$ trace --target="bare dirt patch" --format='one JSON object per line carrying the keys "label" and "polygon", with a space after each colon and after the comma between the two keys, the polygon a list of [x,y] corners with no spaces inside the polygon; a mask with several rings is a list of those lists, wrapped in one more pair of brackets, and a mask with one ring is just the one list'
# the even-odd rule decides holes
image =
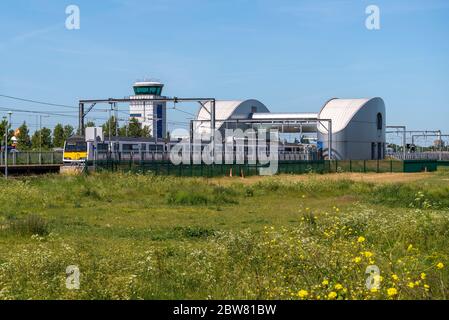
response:
{"label": "bare dirt patch", "polygon": [[240,177],[231,177],[213,178],[212,181],[221,184],[229,184],[237,182],[245,184],[251,184],[268,179],[272,179],[285,182],[291,182],[313,180],[340,180],[347,179],[357,181],[375,183],[398,183],[412,182],[428,178],[432,176],[432,173],[428,173],[422,172],[424,173],[342,173],[320,174],[285,175],[271,176],[255,176],[242,178]]}

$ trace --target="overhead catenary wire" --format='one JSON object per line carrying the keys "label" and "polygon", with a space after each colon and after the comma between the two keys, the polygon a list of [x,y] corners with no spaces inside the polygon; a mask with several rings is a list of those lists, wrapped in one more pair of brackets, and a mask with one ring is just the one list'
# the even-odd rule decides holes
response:
{"label": "overhead catenary wire", "polygon": [[78,109],[78,107],[69,105],[53,103],[51,102],[47,102],[30,99],[23,98],[11,96],[9,95],[0,94],[0,97],[26,102],[44,105],[62,107],[67,108]]}

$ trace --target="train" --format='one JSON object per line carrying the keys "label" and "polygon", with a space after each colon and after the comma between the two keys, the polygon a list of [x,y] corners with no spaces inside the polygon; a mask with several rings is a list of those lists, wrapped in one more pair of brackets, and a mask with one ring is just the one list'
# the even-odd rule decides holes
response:
{"label": "train", "polygon": [[[163,139],[124,137],[112,137],[103,141],[94,142],[85,140],[84,136],[72,136],[64,142],[63,159],[64,165],[84,165],[87,161],[106,160],[110,159],[123,161],[130,160],[146,161],[161,160],[170,160],[170,152],[174,146],[180,142],[180,140],[172,140],[168,141]],[[315,146],[310,144],[292,143],[284,143],[279,143],[278,150],[279,160],[316,160],[320,158],[319,152]],[[244,144],[238,145],[234,145],[234,153],[240,157],[243,153],[247,159],[251,152],[248,145],[248,140]],[[257,148],[259,154],[264,152],[268,155],[270,151],[270,145],[258,145]],[[193,146],[193,150],[204,150],[206,143],[204,143],[199,146]]]}

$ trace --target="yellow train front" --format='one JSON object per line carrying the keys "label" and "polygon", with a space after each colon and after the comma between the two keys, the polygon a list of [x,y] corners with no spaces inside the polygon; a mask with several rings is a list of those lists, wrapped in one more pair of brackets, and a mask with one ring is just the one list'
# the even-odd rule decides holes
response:
{"label": "yellow train front", "polygon": [[87,159],[87,144],[84,137],[80,136],[72,136],[66,140],[64,146],[63,159],[64,165],[80,164],[84,164]]}

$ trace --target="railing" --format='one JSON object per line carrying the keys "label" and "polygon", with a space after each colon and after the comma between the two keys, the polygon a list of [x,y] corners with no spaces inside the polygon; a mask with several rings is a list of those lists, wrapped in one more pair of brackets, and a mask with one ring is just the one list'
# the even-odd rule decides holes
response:
{"label": "railing", "polygon": [[449,160],[449,152],[445,151],[444,152],[440,152],[436,151],[438,152],[420,152],[406,153],[404,158],[404,154],[400,152],[387,154],[387,157],[390,157],[399,160]]}
{"label": "railing", "polygon": [[[8,152],[8,165],[36,165],[43,164],[41,165],[48,164],[63,164],[63,153],[60,151],[45,151],[41,152],[29,151],[20,151],[18,152]],[[5,166],[5,153],[0,151],[0,166]]]}

